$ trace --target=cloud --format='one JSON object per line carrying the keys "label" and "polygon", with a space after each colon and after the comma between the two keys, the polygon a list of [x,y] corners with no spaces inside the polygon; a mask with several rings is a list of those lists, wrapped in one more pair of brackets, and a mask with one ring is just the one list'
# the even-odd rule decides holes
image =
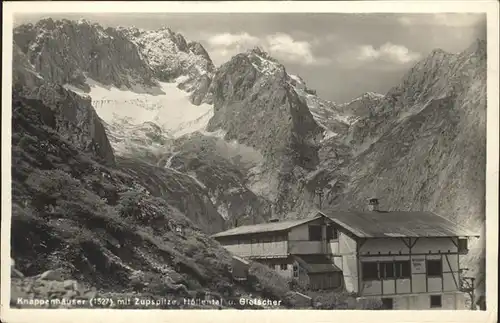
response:
{"label": "cloud", "polygon": [[372,61],[381,60],[387,62],[391,62],[397,64],[405,64],[416,60],[420,58],[420,54],[415,52],[410,51],[407,47],[400,45],[396,45],[389,42],[384,44],[377,49],[371,45],[367,45],[359,46],[358,53],[356,58],[361,61]]}
{"label": "cloud", "polygon": [[473,27],[486,22],[486,15],[479,13],[438,13],[434,14],[419,14],[405,15],[398,17],[397,21],[402,25],[411,26],[423,25],[434,26],[457,27]]}
{"label": "cloud", "polygon": [[273,56],[279,59],[299,64],[312,65],[318,65],[327,63],[327,59],[315,57],[312,50],[312,45],[306,41],[298,41],[293,39],[289,34],[278,33],[267,37],[266,38],[266,44],[264,44],[264,48]]}
{"label": "cloud", "polygon": [[[209,36],[207,42],[209,47],[208,50],[216,64],[221,64],[237,54],[257,46],[261,47],[272,56],[281,61],[303,65],[319,65],[328,63],[329,59],[315,56],[313,52],[313,43],[302,40],[297,40],[288,34],[284,33],[277,33],[260,38],[246,33],[222,33]],[[316,41],[315,44],[321,43]]]}
{"label": "cloud", "polygon": [[217,34],[212,36],[208,39],[208,43],[213,46],[219,46],[223,47],[238,46],[238,45],[242,46],[247,45],[254,46],[259,43],[259,38],[252,36],[247,33],[232,34],[228,33],[223,33],[221,34]]}

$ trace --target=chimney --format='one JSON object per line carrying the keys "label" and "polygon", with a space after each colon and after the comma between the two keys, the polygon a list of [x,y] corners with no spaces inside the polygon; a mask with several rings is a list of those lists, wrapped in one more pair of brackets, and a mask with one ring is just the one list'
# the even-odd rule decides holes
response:
{"label": "chimney", "polygon": [[379,211],[379,202],[377,198],[370,198],[369,201],[368,206],[368,210],[371,211]]}

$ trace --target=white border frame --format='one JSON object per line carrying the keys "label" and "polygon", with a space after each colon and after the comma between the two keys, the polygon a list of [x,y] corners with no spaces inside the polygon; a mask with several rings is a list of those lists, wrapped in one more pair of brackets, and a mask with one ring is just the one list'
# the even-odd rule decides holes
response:
{"label": "white border frame", "polygon": [[[180,2],[110,2],[70,1],[64,2],[20,1],[3,3],[2,118],[2,168],[1,273],[1,320],[9,323],[30,321],[39,322],[65,322],[88,321],[92,322],[111,321],[115,322],[154,321],[178,322],[183,321],[210,322],[273,322],[285,321],[290,322],[382,322],[451,322],[455,323],[466,322],[476,323],[483,322],[496,322],[498,306],[498,231],[499,157],[498,153],[499,141],[499,73],[498,69],[499,31],[499,6],[497,1],[450,1],[443,1],[276,1],[254,2],[248,1],[216,2],[196,2],[192,1]],[[487,311],[439,311],[421,310],[417,311],[295,310],[222,310],[109,310],[87,309],[58,310],[10,309],[10,282],[11,172],[11,121],[12,33],[14,13],[71,13],[105,12],[122,13],[153,13],[170,12],[226,13],[245,12],[249,13],[282,12],[404,13],[466,12],[487,14],[487,152],[486,179],[486,287]]]}

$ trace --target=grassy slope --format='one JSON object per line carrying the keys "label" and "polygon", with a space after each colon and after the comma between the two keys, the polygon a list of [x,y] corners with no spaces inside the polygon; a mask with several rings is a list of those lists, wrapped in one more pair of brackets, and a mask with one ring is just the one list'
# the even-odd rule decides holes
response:
{"label": "grassy slope", "polygon": [[[112,167],[107,167],[95,161],[90,154],[83,154],[55,129],[55,114],[52,109],[35,100],[28,100],[13,94],[12,175],[12,257],[16,262],[16,267],[27,276],[33,276],[50,269],[61,268],[67,278],[77,279],[83,286],[93,286],[102,293],[137,293],[141,295],[182,296],[194,296],[204,291],[228,296],[244,294],[250,292],[261,294],[263,289],[268,290],[267,295],[277,298],[284,296],[266,287],[266,283],[260,283],[258,278],[246,285],[239,285],[233,282],[229,273],[230,255],[219,244],[204,233],[177,209],[167,203],[164,199],[152,196],[135,178]],[[26,281],[14,279],[13,296],[30,292],[26,289],[19,289]],[[175,230],[179,225],[184,229],[181,234]],[[36,293],[43,293],[43,289],[38,289]]]}

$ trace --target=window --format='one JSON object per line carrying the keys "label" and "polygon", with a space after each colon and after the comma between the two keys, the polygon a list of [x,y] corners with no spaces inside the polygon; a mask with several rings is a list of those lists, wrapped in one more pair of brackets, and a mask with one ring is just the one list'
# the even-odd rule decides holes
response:
{"label": "window", "polygon": [[287,270],[287,264],[280,264],[280,269],[283,270]]}
{"label": "window", "polygon": [[297,278],[298,276],[299,278],[299,273],[298,266],[299,265],[295,264],[293,266],[293,277]]}
{"label": "window", "polygon": [[394,263],[392,262],[383,262],[379,264],[380,270],[380,277],[383,279],[391,279],[395,278],[394,267]]}
{"label": "window", "polygon": [[337,240],[338,238],[338,232],[337,228],[336,228],[332,225],[328,225],[326,229],[327,236],[327,240]]}
{"label": "window", "polygon": [[466,239],[458,239],[458,252],[463,254],[468,252],[468,240]]}
{"label": "window", "polygon": [[430,307],[433,308],[437,308],[442,307],[442,300],[441,295],[431,295],[430,298]]}
{"label": "window", "polygon": [[382,303],[383,309],[393,309],[393,299],[391,298],[382,298]]}
{"label": "window", "polygon": [[396,261],[395,264],[395,277],[398,278],[410,278],[411,274],[411,270],[410,261]]}
{"label": "window", "polygon": [[442,275],[442,264],[441,260],[427,260],[426,264],[427,266],[427,276],[436,276],[441,277]]}
{"label": "window", "polygon": [[379,279],[378,270],[378,264],[375,262],[363,262],[362,265],[362,272],[363,280],[366,281],[377,280]]}
{"label": "window", "polygon": [[312,225],[310,226],[309,227],[309,240],[312,241],[321,241],[322,239],[322,230],[321,226],[317,225]]}

